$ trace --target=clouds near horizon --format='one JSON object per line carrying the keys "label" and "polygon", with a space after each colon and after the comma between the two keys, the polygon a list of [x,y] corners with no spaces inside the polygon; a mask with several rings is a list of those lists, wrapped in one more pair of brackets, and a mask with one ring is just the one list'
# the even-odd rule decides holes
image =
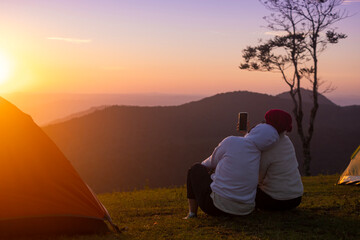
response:
{"label": "clouds near horizon", "polygon": [[346,0],[343,2],[345,6],[346,5],[353,3],[360,3],[360,0]]}
{"label": "clouds near horizon", "polygon": [[90,39],[84,39],[72,38],[56,37],[49,37],[46,39],[50,40],[53,40],[62,41],[70,43],[89,43],[93,41]]}

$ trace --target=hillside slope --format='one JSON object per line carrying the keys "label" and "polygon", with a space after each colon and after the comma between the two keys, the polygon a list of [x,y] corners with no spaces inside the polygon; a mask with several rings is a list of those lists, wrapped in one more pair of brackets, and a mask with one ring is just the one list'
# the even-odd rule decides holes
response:
{"label": "hillside slope", "polygon": [[[281,98],[262,94],[247,92],[232,92],[217,95],[194,102],[178,106],[166,107],[145,107],[111,106],[84,116],[43,128],[48,135],[54,140],[86,181],[96,192],[107,192],[115,190],[129,190],[147,185],[154,187],[181,185],[185,182],[186,171],[189,166],[208,157],[216,146],[225,136],[236,135],[237,112],[242,111],[248,111],[251,123],[255,124],[263,119],[264,113],[271,108],[280,108],[290,112],[292,108],[291,101]],[[360,125],[360,106],[344,107],[329,104],[321,105],[316,123],[316,132],[314,136],[312,147],[313,153],[312,174],[341,172],[346,166],[349,160],[349,156],[359,143]],[[300,142],[294,130],[290,135],[294,143],[298,154],[298,161],[302,162]],[[305,111],[310,108],[305,103]]]}

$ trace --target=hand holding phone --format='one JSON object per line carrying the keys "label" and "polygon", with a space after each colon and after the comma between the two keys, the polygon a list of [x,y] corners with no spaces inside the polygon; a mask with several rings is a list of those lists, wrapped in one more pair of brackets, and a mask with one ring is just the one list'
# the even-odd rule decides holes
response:
{"label": "hand holding phone", "polygon": [[248,113],[246,112],[241,112],[238,114],[238,118],[237,131],[238,131],[243,135],[245,135],[247,133],[248,129]]}

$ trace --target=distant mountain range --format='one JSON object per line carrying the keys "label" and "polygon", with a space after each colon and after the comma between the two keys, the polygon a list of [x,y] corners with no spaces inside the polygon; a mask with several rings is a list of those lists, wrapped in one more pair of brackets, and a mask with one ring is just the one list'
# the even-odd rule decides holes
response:
{"label": "distant mountain range", "polygon": [[204,97],[200,95],[161,94],[154,93],[142,94],[65,94],[57,93],[53,94],[47,93],[13,93],[11,94],[1,94],[1,96],[14,104],[24,112],[32,116],[33,119],[38,125],[43,126],[52,123],[58,119],[60,120],[85,111],[90,108],[99,107],[109,105],[122,105],[145,106],[166,106],[183,104],[194,100],[198,100]]}
{"label": "distant mountain range", "polygon": [[[303,102],[312,104],[313,100],[312,91],[303,89],[300,89],[301,93]],[[324,96],[320,94],[318,96],[318,103],[321,105],[335,105],[335,103],[334,103]],[[289,92],[286,92],[276,95],[277,97],[285,99],[291,100],[291,96],[290,96]]]}
{"label": "distant mountain range", "polygon": [[[43,126],[54,123],[56,121],[71,118],[80,112],[85,112],[90,108],[94,108],[112,105],[141,106],[174,106],[187,103],[191,101],[196,101],[208,96],[202,95],[168,94],[154,93],[130,94],[79,94],[67,93],[63,94],[59,93],[12,93],[10,94],[0,94],[3,97],[14,104],[24,112],[32,116],[33,119],[38,125]],[[360,96],[344,96],[332,95],[331,100],[338,105],[342,106],[349,105],[360,104]],[[287,93],[276,95],[279,97],[289,98],[289,94]],[[333,104],[332,102],[325,98],[329,102]],[[306,99],[310,100],[310,96]]]}
{"label": "distant mountain range", "polygon": [[[200,100],[177,106],[157,107],[111,106],[101,109],[96,109],[84,115],[82,114],[71,119],[44,127],[44,131],[51,137],[73,164],[88,184],[97,192],[110,192],[116,190],[129,190],[146,186],[159,187],[184,184],[188,167],[207,158],[222,139],[230,135],[237,135],[236,129],[237,113],[241,111],[248,111],[251,124],[255,124],[261,121],[266,111],[272,108],[280,108],[292,112],[292,102],[283,95],[275,96],[249,92],[230,92],[217,95]],[[312,150],[313,158],[311,166],[312,174],[341,172],[347,166],[351,154],[360,143],[360,106],[340,107],[321,95],[322,100],[315,126],[315,132],[312,144]],[[301,144],[295,130],[289,135],[295,145],[300,165],[302,164]],[[304,108],[306,113],[311,106],[305,102]],[[309,119],[305,115],[305,122]]]}

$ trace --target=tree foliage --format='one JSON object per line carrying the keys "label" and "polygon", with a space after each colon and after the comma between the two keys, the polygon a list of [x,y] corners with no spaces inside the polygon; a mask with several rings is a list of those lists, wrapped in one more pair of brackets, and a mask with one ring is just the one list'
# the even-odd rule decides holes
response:
{"label": "tree foliage", "polygon": [[[344,1],[341,0],[259,0],[272,13],[264,18],[267,23],[268,28],[275,36],[266,41],[260,41],[260,44],[256,46],[249,46],[243,50],[243,61],[239,67],[243,69],[259,71],[266,71],[279,72],[285,82],[290,88],[289,92],[294,105],[293,111],[297,125],[297,131],[302,142],[304,159],[304,170],[306,175],[310,175],[310,164],[311,160],[310,145],[314,130],[314,123],[319,106],[318,101],[319,88],[322,83],[318,76],[318,56],[331,44],[335,44],[347,37],[345,34],[337,32],[333,25],[348,16],[347,12],[339,8]],[[313,103],[308,124],[304,128],[303,117],[304,117],[302,96],[300,90],[303,85],[304,79],[310,82],[311,86]],[[330,86],[327,86],[324,91],[332,90]]]}

